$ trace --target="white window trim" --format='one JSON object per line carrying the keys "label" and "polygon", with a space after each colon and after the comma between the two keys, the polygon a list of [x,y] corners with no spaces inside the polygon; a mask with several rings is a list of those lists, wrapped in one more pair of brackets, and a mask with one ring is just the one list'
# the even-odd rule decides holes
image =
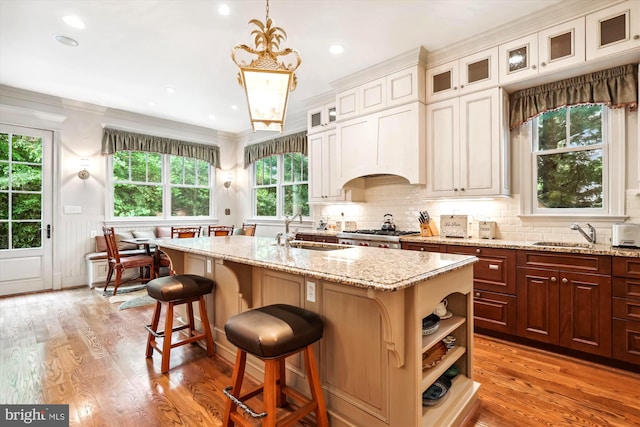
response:
{"label": "white window trim", "polygon": [[[105,156],[105,219],[110,223],[140,223],[167,224],[174,223],[187,224],[205,221],[209,224],[215,217],[215,197],[216,179],[217,175],[213,166],[209,165],[209,188],[211,196],[209,200],[209,216],[186,216],[174,217],[169,214],[167,217],[164,211],[162,217],[114,217],[113,205],[114,201],[114,195],[113,188],[114,184],[113,171],[113,156]],[[170,171],[170,154],[160,154],[162,157],[162,166],[163,170],[161,183],[163,190],[163,210],[171,203],[171,196],[170,192],[172,185],[167,181],[168,177],[164,174]]]}
{"label": "white window trim", "polygon": [[606,208],[599,212],[574,210],[561,214],[536,211],[534,204],[533,161],[535,157],[531,149],[533,142],[533,120],[521,125],[515,137],[520,143],[520,185],[521,189],[520,212],[518,216],[522,219],[547,221],[570,220],[576,219],[606,222],[620,222],[625,220],[625,197],[626,155],[625,151],[626,139],[626,109],[609,109],[607,121],[604,125],[604,131],[609,142],[603,152],[603,160],[608,159],[607,175],[603,180],[603,193],[609,199],[605,202]]}
{"label": "white window trim", "polygon": [[[284,166],[282,163],[284,158],[284,154],[275,154],[268,157],[277,156],[277,184],[275,184],[276,190],[276,216],[261,216],[257,215],[256,190],[256,175],[255,177],[256,170],[255,163],[251,164],[250,173],[251,202],[252,208],[252,222],[258,222],[262,221],[266,223],[273,222],[278,222],[285,218],[283,210],[283,187],[291,184],[284,184]],[[305,183],[310,186],[308,172],[307,170],[307,180],[299,183]],[[303,216],[303,221],[308,221],[311,216]],[[271,186],[262,186],[266,188]]]}

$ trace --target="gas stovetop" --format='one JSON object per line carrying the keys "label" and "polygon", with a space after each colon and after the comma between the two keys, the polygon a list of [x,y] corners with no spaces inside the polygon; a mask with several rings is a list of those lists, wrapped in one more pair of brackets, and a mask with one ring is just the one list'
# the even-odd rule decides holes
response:
{"label": "gas stovetop", "polygon": [[355,241],[361,240],[372,241],[395,242],[399,242],[400,236],[414,234],[419,234],[419,231],[401,231],[395,230],[395,231],[376,229],[372,229],[370,230],[358,230],[351,232],[342,232],[337,234],[337,237],[343,239],[347,239]]}
{"label": "gas stovetop", "polygon": [[387,236],[400,236],[414,234],[419,233],[419,231],[402,231],[396,230],[390,231],[392,230],[370,229],[364,229],[362,230],[357,230],[351,233],[358,234],[374,235]]}

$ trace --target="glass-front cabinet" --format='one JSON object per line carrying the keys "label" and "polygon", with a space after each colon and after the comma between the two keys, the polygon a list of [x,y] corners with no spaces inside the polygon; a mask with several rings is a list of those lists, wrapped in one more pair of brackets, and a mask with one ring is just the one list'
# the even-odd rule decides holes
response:
{"label": "glass-front cabinet", "polygon": [[470,93],[476,91],[492,87],[498,85],[498,49],[495,47],[462,58],[458,60],[449,62],[427,70],[427,103],[445,99]]}
{"label": "glass-front cabinet", "polygon": [[336,107],[335,103],[330,103],[318,107],[308,111],[307,113],[308,125],[308,133],[313,133],[327,130],[334,126],[337,117],[336,112]]}
{"label": "glass-front cabinet", "polygon": [[586,54],[587,60],[590,60],[617,53],[624,51],[628,49],[640,47],[640,1],[636,0],[630,0],[586,16]]}

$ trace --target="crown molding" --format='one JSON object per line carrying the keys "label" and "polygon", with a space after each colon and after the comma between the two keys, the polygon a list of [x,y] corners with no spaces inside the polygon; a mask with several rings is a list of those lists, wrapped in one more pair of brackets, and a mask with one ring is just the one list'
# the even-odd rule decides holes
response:
{"label": "crown molding", "polygon": [[564,0],[554,5],[519,19],[505,24],[485,33],[480,36],[474,36],[440,49],[428,53],[428,67],[431,68],[498,45],[545,29],[614,5],[626,0]]}
{"label": "crown molding", "polygon": [[391,58],[387,60],[373,65],[364,69],[341,78],[330,83],[331,86],[338,92],[355,87],[364,83],[413,66],[419,66],[426,69],[428,51],[422,45],[411,50]]}

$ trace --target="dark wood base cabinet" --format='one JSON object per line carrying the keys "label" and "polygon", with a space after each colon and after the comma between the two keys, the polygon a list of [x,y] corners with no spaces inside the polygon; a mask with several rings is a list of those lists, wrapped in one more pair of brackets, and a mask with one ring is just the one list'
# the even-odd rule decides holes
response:
{"label": "dark wood base cabinet", "polygon": [[580,254],[567,254],[518,251],[517,293],[518,297],[517,334],[521,337],[561,346],[570,349],[611,358],[611,257]]}
{"label": "dark wood base cabinet", "polygon": [[308,241],[326,243],[338,243],[338,237],[333,235],[328,235],[312,234],[296,233],[296,240]]}
{"label": "dark wood base cabinet", "polygon": [[516,334],[516,296],[474,289],[474,326],[486,330],[512,335]]}
{"label": "dark wood base cabinet", "polygon": [[618,360],[640,365],[640,258],[613,258],[613,294],[612,305],[613,311],[612,315],[613,341],[613,357]]}

